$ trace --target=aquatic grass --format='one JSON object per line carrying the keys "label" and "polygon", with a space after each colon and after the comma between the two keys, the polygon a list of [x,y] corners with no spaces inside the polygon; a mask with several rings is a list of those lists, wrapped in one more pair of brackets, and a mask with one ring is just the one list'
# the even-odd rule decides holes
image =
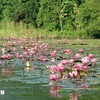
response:
{"label": "aquatic grass", "polygon": [[41,39],[42,38],[46,38],[51,37],[52,38],[56,36],[57,36],[57,31],[52,32],[46,31],[48,30],[36,29],[32,27],[30,27],[26,24],[22,22],[17,23],[13,22],[0,22],[0,37],[20,37],[18,38],[23,37],[32,37]]}

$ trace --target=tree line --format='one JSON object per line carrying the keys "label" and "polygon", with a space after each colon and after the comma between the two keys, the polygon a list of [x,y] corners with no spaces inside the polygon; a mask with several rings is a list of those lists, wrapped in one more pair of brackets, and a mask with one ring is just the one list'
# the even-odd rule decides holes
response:
{"label": "tree line", "polygon": [[45,29],[49,31],[53,31],[56,30],[60,32],[62,34],[68,35],[72,35],[77,34],[77,36],[81,37],[82,36],[87,37],[91,36],[90,37],[100,38],[100,9],[99,2],[100,0],[0,0],[0,21],[6,22],[10,22],[13,21],[16,23],[17,23],[21,21],[27,24],[27,28],[31,26],[37,29]]}

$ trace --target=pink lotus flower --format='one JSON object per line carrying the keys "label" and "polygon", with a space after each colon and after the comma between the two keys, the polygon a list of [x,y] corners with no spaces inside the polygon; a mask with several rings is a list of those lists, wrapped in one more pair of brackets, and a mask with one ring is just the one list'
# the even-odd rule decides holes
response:
{"label": "pink lotus flower", "polygon": [[97,62],[97,58],[93,58],[90,60],[92,64],[93,67],[96,62]]}
{"label": "pink lotus flower", "polygon": [[26,54],[24,55],[26,55],[30,54],[26,51],[22,53]]}
{"label": "pink lotus flower", "polygon": [[55,73],[58,69],[56,65],[51,66],[51,70],[50,68],[51,73]]}
{"label": "pink lotus flower", "polygon": [[87,55],[85,58],[84,56],[81,60],[83,64],[87,64],[89,61],[89,57]]}
{"label": "pink lotus flower", "polygon": [[75,54],[75,58],[80,58],[81,57],[80,53],[76,53],[78,54]]}
{"label": "pink lotus flower", "polygon": [[21,49],[23,49],[23,46],[20,46]]}
{"label": "pink lotus flower", "polygon": [[34,55],[35,53],[36,52],[31,50],[30,53],[30,55]]}
{"label": "pink lotus flower", "polygon": [[25,47],[24,50],[27,51],[28,49],[28,47]]}
{"label": "pink lotus flower", "polygon": [[51,53],[51,57],[54,57],[55,56],[57,51],[55,50]]}
{"label": "pink lotus flower", "polygon": [[94,58],[90,60],[92,63],[93,63],[97,62],[97,58]]}
{"label": "pink lotus flower", "polygon": [[77,75],[77,71],[72,71],[73,76],[76,77]]}
{"label": "pink lotus flower", "polygon": [[68,49],[66,49],[65,51],[64,49],[64,53],[71,54],[73,53],[73,51]]}
{"label": "pink lotus flower", "polygon": [[72,77],[77,77],[77,71],[73,71],[69,73],[68,76],[74,78]]}
{"label": "pink lotus flower", "polygon": [[50,76],[50,80],[55,81],[57,81],[58,77],[56,74],[54,74]]}
{"label": "pink lotus flower", "polygon": [[50,70],[51,68],[51,66],[47,66],[47,69]]}
{"label": "pink lotus flower", "polygon": [[82,53],[85,51],[82,49],[80,49],[79,52]]}
{"label": "pink lotus flower", "polygon": [[57,61],[53,58],[52,60],[51,60],[52,65],[53,64]]}
{"label": "pink lotus flower", "polygon": [[18,50],[15,48],[13,48],[13,51],[16,52]]}
{"label": "pink lotus flower", "polygon": [[46,62],[48,60],[46,58],[42,58],[42,62]]}
{"label": "pink lotus flower", "polygon": [[57,71],[62,72],[63,72],[65,68],[61,65],[63,64],[58,64],[57,67]]}
{"label": "pink lotus flower", "polygon": [[69,60],[62,60],[60,63],[64,65],[68,64],[69,62]]}
{"label": "pink lotus flower", "polygon": [[70,59],[69,62],[70,64],[74,62],[74,59]]}
{"label": "pink lotus flower", "polygon": [[5,60],[6,59],[8,59],[8,55],[2,55],[1,58]]}
{"label": "pink lotus flower", "polygon": [[87,66],[83,66],[82,68],[83,70],[87,70],[88,67]]}
{"label": "pink lotus flower", "polygon": [[19,54],[20,53],[16,53],[16,58],[18,58]]}
{"label": "pink lotus flower", "polygon": [[88,56],[90,59],[94,57],[94,55],[92,54],[88,54]]}
{"label": "pink lotus flower", "polygon": [[78,63],[79,64],[76,64],[72,67],[75,68],[78,70],[82,70],[82,64]]}
{"label": "pink lotus flower", "polygon": [[37,44],[34,48],[35,51],[37,51],[39,47],[38,46]]}
{"label": "pink lotus flower", "polygon": [[18,58],[22,59],[20,58],[24,57],[20,54],[19,56],[18,54]]}
{"label": "pink lotus flower", "polygon": [[62,49],[59,47],[58,46],[57,51],[60,51]]}

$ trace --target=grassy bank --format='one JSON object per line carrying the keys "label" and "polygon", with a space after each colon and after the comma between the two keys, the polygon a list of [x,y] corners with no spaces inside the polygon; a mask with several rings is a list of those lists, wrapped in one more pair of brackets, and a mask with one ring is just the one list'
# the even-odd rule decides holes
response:
{"label": "grassy bank", "polygon": [[0,22],[0,37],[12,37],[10,36],[18,37],[25,37],[40,38],[58,38],[56,39],[61,38],[68,38],[68,39],[81,37],[82,38],[90,38],[85,35],[87,34],[81,34],[81,35],[76,32],[68,31],[69,32],[63,31],[64,32],[54,31],[49,31],[45,29],[36,29],[31,26],[33,25],[26,24],[22,22],[17,23],[13,22]]}
{"label": "grassy bank", "polygon": [[46,30],[38,29],[36,29],[32,27],[29,25],[25,24],[22,22],[18,23],[10,22],[0,22],[0,37],[12,37],[10,36],[19,37],[39,37],[40,38],[45,37],[43,38],[50,37],[55,37],[56,36],[57,38],[58,34],[57,32],[50,32]]}

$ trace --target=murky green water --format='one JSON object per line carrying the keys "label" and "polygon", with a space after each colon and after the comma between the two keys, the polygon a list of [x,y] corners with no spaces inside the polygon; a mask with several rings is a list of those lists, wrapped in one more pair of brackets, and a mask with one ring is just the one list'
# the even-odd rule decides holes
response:
{"label": "murky green water", "polygon": [[[1,73],[2,65],[0,65],[0,90],[4,90],[5,92],[5,94],[4,95],[0,95],[0,100],[100,100],[100,48],[98,49],[93,49],[94,45],[92,46],[90,45],[86,46],[82,45],[84,46],[79,45],[81,46],[71,45],[73,46],[66,45],[66,47],[65,46],[64,44],[59,44],[63,47],[68,48],[70,48],[74,50],[78,50],[79,48],[83,48],[86,52],[84,53],[91,53],[95,54],[95,55],[98,59],[98,61],[94,67],[90,69],[91,73],[91,74],[87,76],[87,81],[88,82],[84,83],[90,86],[88,89],[79,89],[75,88],[76,84],[71,82],[71,80],[69,79],[59,82],[58,83],[56,87],[49,86],[49,77],[48,79],[49,74],[47,70],[46,69],[46,65],[49,65],[50,63],[49,61],[45,63],[39,62],[41,61],[35,62],[31,62],[31,63],[36,69],[36,70],[28,72],[24,72],[23,69],[25,65],[19,59],[15,59],[14,64],[14,65],[12,68],[11,60],[7,60],[6,63],[7,68],[11,69],[12,71],[11,73],[3,74]],[[74,96],[72,95],[76,96],[76,99],[71,99],[71,96]]]}

